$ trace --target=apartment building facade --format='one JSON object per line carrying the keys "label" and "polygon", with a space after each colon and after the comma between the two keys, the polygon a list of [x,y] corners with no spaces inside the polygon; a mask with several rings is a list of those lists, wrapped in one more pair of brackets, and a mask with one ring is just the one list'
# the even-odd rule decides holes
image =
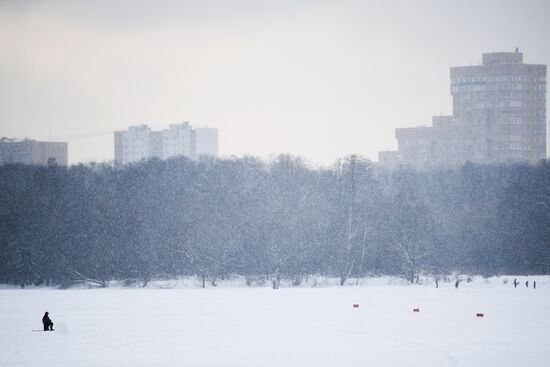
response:
{"label": "apartment building facade", "polygon": [[[114,132],[115,164],[123,165],[154,157],[165,159],[176,156],[185,156],[192,159],[196,159],[199,155],[206,154],[213,156],[218,156],[218,129],[204,128],[193,129],[191,125],[187,122],[176,124],[170,124],[168,129],[157,131],[153,131],[146,125],[130,126],[127,130]],[[203,130],[208,130],[207,134],[203,133]],[[205,145],[209,149],[204,149]]]}
{"label": "apartment building facade", "polygon": [[38,141],[31,139],[15,139],[3,137],[0,140],[0,164],[16,163],[25,164],[47,165],[53,163],[66,166],[68,163],[68,144],[65,142],[48,142]]}
{"label": "apartment building facade", "polygon": [[453,100],[453,116],[433,116],[432,126],[395,129],[398,142],[398,149],[389,161],[387,152],[382,152],[382,159],[388,161],[389,166],[400,163],[423,167],[437,165],[452,166],[469,161],[479,163],[525,162],[532,164],[546,158],[546,65],[528,64],[523,63],[523,55],[517,48],[514,52],[483,53],[481,65],[450,67],[451,93]]}

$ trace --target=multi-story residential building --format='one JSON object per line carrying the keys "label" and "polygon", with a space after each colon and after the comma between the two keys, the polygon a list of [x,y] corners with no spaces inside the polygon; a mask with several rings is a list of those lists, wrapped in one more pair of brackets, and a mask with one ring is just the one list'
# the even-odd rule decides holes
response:
{"label": "multi-story residential building", "polygon": [[68,161],[68,146],[66,142],[45,142],[28,139],[19,140],[4,137],[0,139],[0,164],[13,163],[44,165],[54,163],[61,165],[67,165]]}
{"label": "multi-story residential building", "polygon": [[140,125],[138,126],[130,126],[127,131],[118,131],[114,133],[115,147],[115,162],[123,164],[139,161],[143,159],[159,155],[152,155],[152,151],[156,153],[155,148],[157,148],[156,144],[151,144],[152,139],[151,129],[146,125]]}
{"label": "multi-story residential building", "polygon": [[[451,67],[451,92],[453,99],[453,116],[434,116],[432,127],[420,127],[396,129],[396,137],[398,141],[398,149],[388,164],[404,163],[419,166],[442,165],[457,165],[467,161],[483,163],[518,162],[534,163],[546,157],[546,65],[523,64],[523,55],[518,49],[514,52],[483,53],[482,65]],[[380,160],[388,161],[388,155],[385,151]]]}
{"label": "multi-story residential building", "polygon": [[180,124],[170,124],[169,129],[161,131],[162,137],[162,141],[163,151],[161,157],[164,159],[175,156],[182,155],[187,157],[194,158],[193,139],[193,130],[191,125],[187,121]]}
{"label": "multi-story residential building", "polygon": [[453,98],[453,116],[471,124],[471,157],[472,161],[490,162],[521,161],[533,163],[546,157],[546,65],[523,64],[523,54],[517,51],[483,54],[483,65],[456,67],[451,68],[451,91]]}
{"label": "multi-story residential building", "polygon": [[179,124],[170,124],[168,129],[157,131],[153,131],[146,125],[132,126],[126,131],[118,131],[114,133],[115,157],[115,164],[126,164],[153,157],[157,157],[163,159],[181,155],[194,159],[200,155],[205,154],[216,156],[218,155],[218,134],[217,129],[194,129],[187,121]]}
{"label": "multi-story residential building", "polygon": [[396,129],[396,137],[398,141],[398,150],[388,157],[388,152],[380,152],[382,159],[378,158],[380,162],[386,161],[390,165],[394,165],[398,163],[407,163],[416,166],[445,165],[458,165],[472,159],[472,155],[468,143],[471,133],[471,129],[470,124],[461,121],[451,116],[432,116],[432,126],[424,126],[408,128],[400,128]]}
{"label": "multi-story residential building", "polygon": [[218,156],[218,130],[214,128],[198,128],[194,130],[194,138],[195,148],[194,152],[196,157],[203,155]]}

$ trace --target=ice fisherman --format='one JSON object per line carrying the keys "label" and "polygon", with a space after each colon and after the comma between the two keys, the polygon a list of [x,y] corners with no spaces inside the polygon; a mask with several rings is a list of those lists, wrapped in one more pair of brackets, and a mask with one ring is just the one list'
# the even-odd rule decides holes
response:
{"label": "ice fisherman", "polygon": [[529,283],[528,279],[525,283],[525,285],[528,289],[529,285]]}
{"label": "ice fisherman", "polygon": [[42,319],[43,324],[44,328],[44,331],[49,331],[47,330],[53,331],[53,323],[49,317],[49,313],[47,312],[46,311]]}
{"label": "ice fisherman", "polygon": [[513,283],[514,287],[515,289],[519,283],[516,278],[515,278]]}

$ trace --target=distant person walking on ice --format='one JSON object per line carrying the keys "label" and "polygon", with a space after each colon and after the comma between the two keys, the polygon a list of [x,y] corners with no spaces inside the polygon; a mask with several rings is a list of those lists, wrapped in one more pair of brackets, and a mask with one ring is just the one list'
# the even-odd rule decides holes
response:
{"label": "distant person walking on ice", "polygon": [[44,328],[44,331],[49,331],[47,330],[53,331],[53,323],[49,317],[49,313],[47,312],[46,311],[42,319],[43,324]]}
{"label": "distant person walking on ice", "polygon": [[458,289],[460,281],[458,278],[455,282],[455,288],[457,288]]}
{"label": "distant person walking on ice", "polygon": [[525,283],[525,285],[528,289],[529,285],[529,283],[528,279]]}
{"label": "distant person walking on ice", "polygon": [[534,279],[533,284],[533,288],[536,289],[536,282]]}
{"label": "distant person walking on ice", "polygon": [[516,278],[515,278],[513,282],[514,288],[516,288],[519,283]]}

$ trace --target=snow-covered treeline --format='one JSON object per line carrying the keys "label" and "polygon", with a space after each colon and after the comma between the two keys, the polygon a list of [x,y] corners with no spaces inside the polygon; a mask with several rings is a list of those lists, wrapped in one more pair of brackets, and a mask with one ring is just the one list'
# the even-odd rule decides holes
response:
{"label": "snow-covered treeline", "polygon": [[280,156],[267,163],[254,158],[203,159],[198,162],[180,158],[163,161],[155,159],[121,168],[104,165],[81,165],[72,167],[8,165],[0,167],[0,282],[16,284],[57,284],[67,286],[84,280],[103,285],[112,278],[145,284],[152,278],[195,275],[210,283],[233,274],[269,279],[286,278],[298,285],[309,273],[338,276],[341,282],[368,274],[401,275],[414,282],[420,272],[442,275],[455,270],[486,275],[505,273],[548,273],[550,268],[550,165],[545,161],[535,166],[521,165],[488,166],[467,164],[459,168],[418,171],[408,168],[384,170],[357,156],[346,157],[328,168],[313,168],[293,156]]}

